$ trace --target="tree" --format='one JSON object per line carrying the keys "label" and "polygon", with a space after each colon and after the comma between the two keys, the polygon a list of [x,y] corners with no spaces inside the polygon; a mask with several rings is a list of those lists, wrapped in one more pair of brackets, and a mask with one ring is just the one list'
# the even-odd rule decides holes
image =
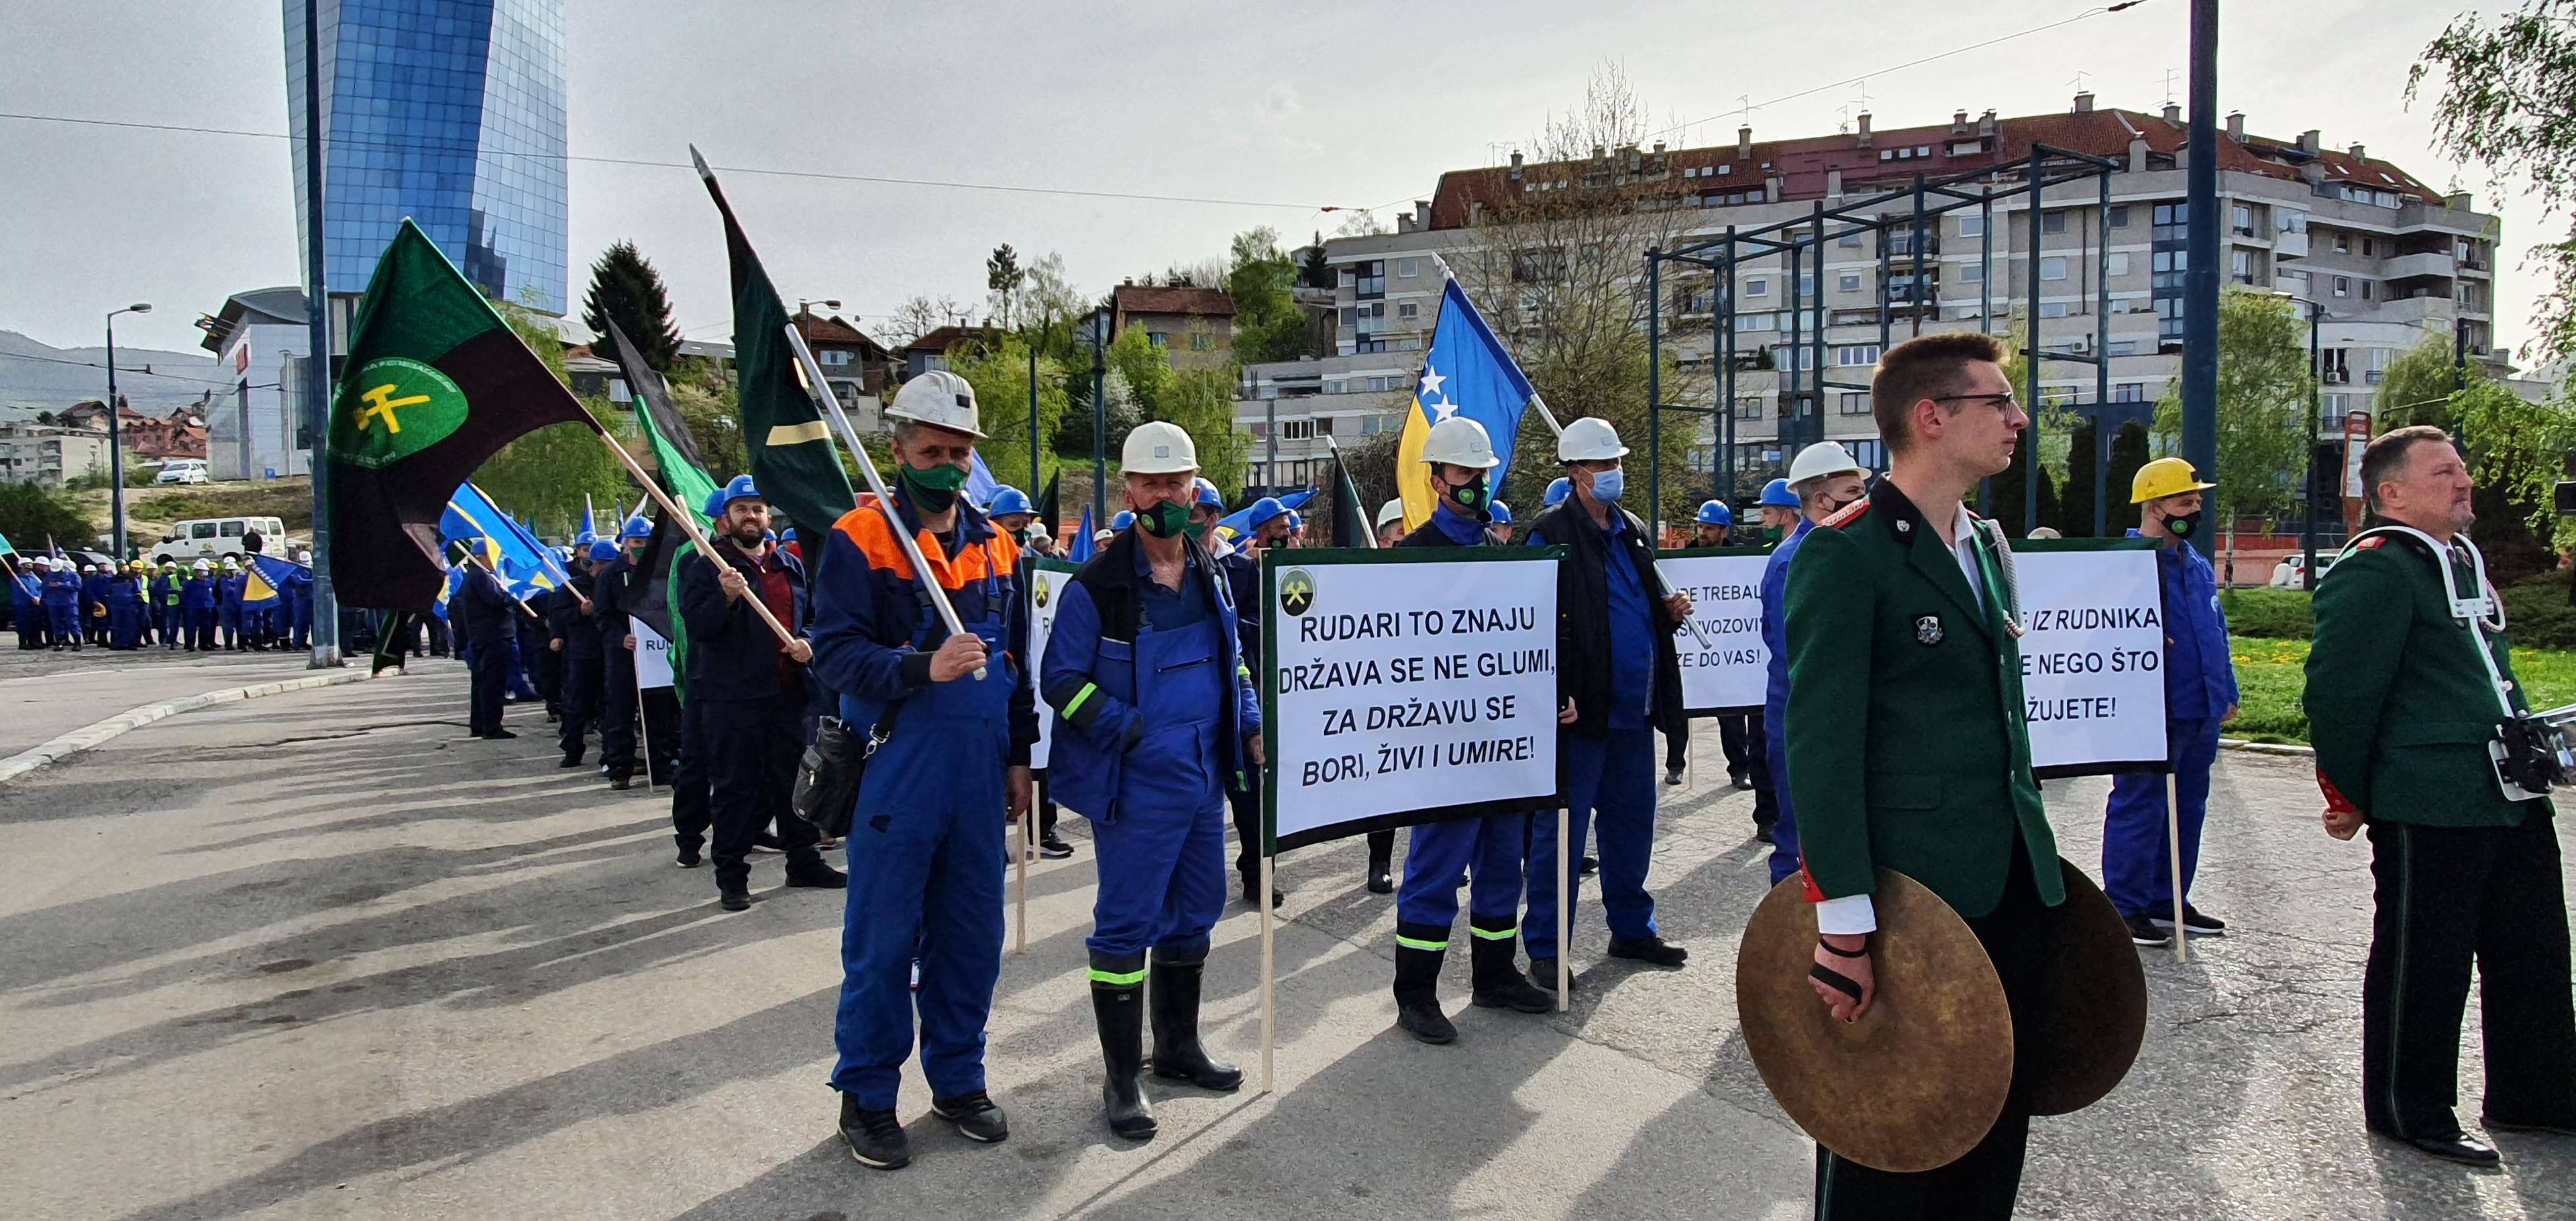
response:
{"label": "tree", "polygon": [[[1534,137],[1532,164],[1586,189],[1504,193],[1479,224],[1483,240],[1463,253],[1453,269],[1560,423],[1590,415],[1610,420],[1631,449],[1629,483],[1642,493],[1647,485],[1650,368],[1646,332],[1654,307],[1677,312],[1688,286],[1668,277],[1662,304],[1641,291],[1645,250],[1677,246],[1694,213],[1662,205],[1672,197],[1663,172],[1634,172],[1623,154],[1651,134],[1647,113],[1615,63],[1596,68],[1582,103]],[[1706,490],[1707,480],[1687,470],[1696,417],[1678,417],[1661,455],[1662,506],[1629,500],[1645,517],[1683,519]],[[1522,428],[1506,496],[1534,505],[1535,492],[1558,472],[1553,438],[1540,420],[1530,418]],[[1686,374],[1668,352],[1659,388],[1666,402],[1708,401],[1712,383],[1705,367]]]}
{"label": "tree", "polygon": [[1012,326],[1013,306],[1017,293],[1027,274],[1020,266],[1016,252],[1008,243],[1003,243],[987,258],[987,286],[992,295],[995,315],[1000,326],[1006,329]]}
{"label": "tree", "polygon": [[1164,393],[1164,417],[1191,435],[1197,453],[1200,475],[1214,483],[1228,497],[1240,492],[1247,474],[1251,437],[1236,424],[1234,413],[1235,368],[1185,370],[1176,372]]}
{"label": "tree", "polygon": [[[1090,400],[1090,385],[1087,352],[1081,373],[1067,380],[1079,382],[1080,394],[1069,397],[1069,407],[1055,435],[1054,450],[1062,458],[1087,462],[1093,451],[1093,413]],[[1103,377],[1106,440],[1103,447],[1109,461],[1114,464],[1125,435],[1146,417],[1124,374],[1112,366]]]}
{"label": "tree", "polygon": [[[2576,198],[2576,1],[2526,0],[2521,8],[2490,21],[2474,13],[2458,16],[2425,50],[2406,86],[2410,104],[2436,75],[2442,78],[2433,113],[2436,146],[2451,158],[2484,166],[2495,179],[2518,175],[2538,197],[2545,219],[2558,220]],[[2576,225],[2566,238],[2534,247],[2529,254],[2554,283],[2538,302],[2529,352],[2545,362],[2576,350]]]}
{"label": "tree", "polygon": [[[501,508],[535,522],[541,529],[568,540],[577,528],[586,497],[598,503],[624,503],[635,487],[622,462],[602,445],[589,426],[567,423],[540,428],[508,443],[476,471],[473,479]],[[567,383],[561,340],[536,311],[517,304],[496,301],[495,306],[514,331],[559,379]],[[614,436],[631,433],[630,418],[598,397],[581,401],[595,421]]]}
{"label": "tree", "polygon": [[640,350],[644,362],[654,370],[667,372],[676,356],[681,337],[674,322],[666,288],[658,274],[629,241],[614,243],[592,267],[592,281],[585,302],[583,320],[603,346],[607,341],[612,320]]}
{"label": "tree", "polygon": [[1234,352],[1240,363],[1253,364],[1296,359],[1305,354],[1307,331],[1305,315],[1294,303],[1292,291],[1298,276],[1297,266],[1279,246],[1276,231],[1262,226],[1236,235],[1231,244],[1229,265],[1223,284],[1237,311],[1234,320]]}
{"label": "tree", "polygon": [[716,360],[685,358],[676,365],[670,379],[673,405],[688,429],[701,457],[708,463],[708,473],[721,482],[749,470],[738,421],[738,391]]}
{"label": "tree", "polygon": [[2391,362],[2372,398],[2372,431],[2374,435],[2399,427],[2424,423],[2449,430],[2452,426],[2450,400],[2463,375],[2456,360],[2453,341],[2433,334]]}
{"label": "tree", "polygon": [[25,554],[39,554],[49,541],[84,547],[95,532],[87,518],[68,495],[31,483],[0,483],[0,535],[5,535]]}
{"label": "tree", "polygon": [[[2295,502],[2298,481],[2308,462],[2305,415],[2311,395],[2311,373],[2306,348],[2308,323],[2288,299],[2232,287],[2221,295],[2218,323],[2217,470],[2199,474],[2215,486],[2207,496],[2207,519],[2226,533],[2231,568],[2235,522],[2247,517],[2268,517],[2287,512]],[[2181,409],[2179,380],[2170,383],[2156,410],[2155,433],[2167,453],[2178,447]]]}
{"label": "tree", "polygon": [[877,328],[876,337],[888,347],[898,350],[962,316],[963,308],[952,296],[943,295],[934,299],[925,294],[916,294],[903,302]]}
{"label": "tree", "polygon": [[[1023,336],[1004,332],[991,340],[965,343],[951,353],[950,368],[973,385],[987,438],[976,447],[998,480],[1015,486],[1029,479],[1030,345]],[[1068,415],[1069,402],[1061,369],[1053,359],[1040,355],[1037,372],[1038,422],[1041,437],[1055,437]],[[1055,464],[1052,454],[1043,452],[1036,486],[1025,489],[1034,497]]]}

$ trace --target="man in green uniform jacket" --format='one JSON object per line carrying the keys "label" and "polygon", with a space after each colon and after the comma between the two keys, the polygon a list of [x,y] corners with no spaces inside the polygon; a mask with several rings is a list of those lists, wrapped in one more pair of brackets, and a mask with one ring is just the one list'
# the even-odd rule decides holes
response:
{"label": "man in green uniform jacket", "polygon": [[[2368,506],[2382,523],[2422,532],[2365,534],[2336,563],[2317,591],[2304,698],[2329,833],[2344,839],[2368,825],[2377,905],[2363,994],[2364,1118],[2370,1129],[2446,1160],[2486,1166],[2500,1161],[2494,1147],[2463,1132],[2454,1110],[2460,1027],[2473,960],[2481,980],[2486,1069],[2485,1128],[2576,1135],[2576,1006],[2571,1006],[2569,931],[2558,842],[2549,801],[2505,797],[2488,751],[2506,714],[2528,710],[2501,631],[2501,610],[2470,560],[2471,479],[2449,437],[2434,427],[2396,429],[2368,445],[2360,469]],[[2454,613],[2453,587],[2461,598],[2487,600],[2465,618]]]}
{"label": "man in green uniform jacket", "polygon": [[[1886,867],[1920,881],[1965,918],[1993,961],[2019,1029],[2036,1019],[2033,996],[2049,968],[2040,931],[2065,895],[2056,849],[2031,766],[2013,608],[1994,540],[1961,502],[1979,480],[2009,467],[2026,417],[2000,367],[2002,346],[1982,333],[1926,336],[1889,350],[1872,378],[1873,412],[1891,454],[1891,471],[1868,495],[1807,533],[1786,589],[1788,776],[1821,937],[1814,961],[1850,987],[1814,986],[1837,1020],[1862,1021],[1876,996],[1870,954],[1874,869]],[[2011,1216],[2023,1162],[2030,1115],[2017,1082],[1998,1120],[1976,1147],[1952,1164],[1917,1174],[1885,1173],[1818,1149],[1816,1215],[1822,1219],[1903,1216],[1978,1218]]]}

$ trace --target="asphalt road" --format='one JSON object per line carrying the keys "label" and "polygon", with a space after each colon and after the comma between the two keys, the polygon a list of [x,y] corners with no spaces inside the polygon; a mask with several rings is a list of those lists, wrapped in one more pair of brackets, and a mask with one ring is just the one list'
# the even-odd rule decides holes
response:
{"label": "asphalt road", "polygon": [[212,691],[305,676],[308,654],[272,652],[215,652],[202,654],[154,647],[126,652],[89,647],[78,652],[17,649],[13,633],[0,646],[0,759],[69,732],[148,704]]}
{"label": "asphalt road", "polygon": [[[1560,1018],[1468,1009],[1463,954],[1444,987],[1463,1037],[1430,1048],[1391,1028],[1392,900],[1365,894],[1355,842],[1285,858],[1276,1093],[1220,1096],[1153,1086],[1163,1134],[1142,1147],[1112,1143],[1097,1118],[1099,1065],[1081,964],[1094,864],[1075,819],[1076,857],[1035,869],[1028,954],[1006,958],[991,1029],[990,1077],[1015,1131],[1001,1147],[970,1146],[930,1117],[917,1076],[906,1083],[915,1165],[892,1175],[856,1167],[832,1131],[830,1023],[837,981],[838,896],[780,890],[777,857],[756,859],[751,912],[718,913],[708,873],[672,869],[661,795],[609,793],[590,770],[558,771],[538,712],[512,709],[518,742],[465,740],[462,667],[430,661],[408,676],[188,712],[0,787],[0,975],[8,1041],[0,1053],[0,1172],[11,1215],[152,1220],[240,1215],[613,1218],[1695,1216],[1804,1217],[1813,1148],[1770,1102],[1736,1037],[1732,946],[1763,881],[1745,795],[1726,790],[1707,741],[1698,782],[1669,799],[1653,875],[1665,935],[1695,950],[1677,973],[1602,961],[1598,906],[1577,913],[1578,1007]],[[2366,848],[2324,839],[2305,761],[2227,755],[2197,901],[2232,924],[2184,966],[2151,956],[2148,1045],[2128,1081],[2100,1106],[2036,1125],[2020,1214],[2047,1218],[2568,1217],[2576,1214],[2576,1140],[2502,1135],[2505,1170],[2468,1172],[2366,1138],[2358,1109],[2358,982],[2368,920]],[[1232,905],[1211,960],[1207,1027],[1213,1048],[1258,1072],[1257,915]],[[2048,786],[2066,854],[2090,864],[2105,783],[2094,779]],[[2465,1114],[2475,1115],[2479,1062],[2473,1038],[2464,1048]]]}

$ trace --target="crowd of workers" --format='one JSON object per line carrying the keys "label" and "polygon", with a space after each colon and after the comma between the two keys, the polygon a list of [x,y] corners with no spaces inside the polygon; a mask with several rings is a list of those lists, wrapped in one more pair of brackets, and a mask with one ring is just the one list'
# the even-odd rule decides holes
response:
{"label": "crowd of workers", "polygon": [[214,652],[307,649],[314,612],[308,556],[297,551],[281,579],[272,584],[235,559],[115,563],[81,562],[42,555],[10,554],[0,559],[10,579],[12,621],[21,650],[81,651],[88,647],[127,652],[156,647],[167,651]]}

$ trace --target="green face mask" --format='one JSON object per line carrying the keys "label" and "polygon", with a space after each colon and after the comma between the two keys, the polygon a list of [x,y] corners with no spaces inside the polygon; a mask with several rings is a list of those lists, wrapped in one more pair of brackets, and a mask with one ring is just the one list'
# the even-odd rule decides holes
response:
{"label": "green face mask", "polygon": [[1453,488],[1451,495],[1456,504],[1472,512],[1480,512],[1489,507],[1491,500],[1490,482],[1487,477],[1481,475],[1471,483]]}
{"label": "green face mask", "polygon": [[945,512],[954,504],[957,494],[967,481],[967,472],[952,465],[943,463],[925,471],[905,465],[899,468],[899,478],[917,505],[932,514]]}
{"label": "green face mask", "polygon": [[1156,537],[1168,538],[1185,533],[1189,528],[1189,512],[1187,506],[1177,502],[1166,501],[1137,513],[1136,524]]}

